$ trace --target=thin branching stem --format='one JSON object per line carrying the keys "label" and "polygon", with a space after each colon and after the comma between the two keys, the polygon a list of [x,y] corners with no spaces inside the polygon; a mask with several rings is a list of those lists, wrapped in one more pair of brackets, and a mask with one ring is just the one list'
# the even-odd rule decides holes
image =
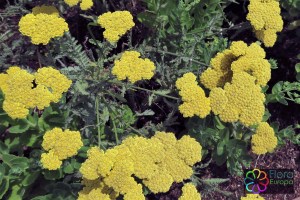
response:
{"label": "thin branching stem", "polygon": [[132,86],[129,88],[134,89],[145,91],[148,92],[161,96],[172,99],[177,100],[181,100],[179,98],[172,96],[164,94],[158,93],[160,92],[150,90],[136,86]]}
{"label": "thin branching stem", "polygon": [[99,99],[97,95],[96,98],[95,104],[97,105],[95,105],[96,109],[97,123],[98,141],[98,145],[100,149],[101,146],[101,134],[100,121],[99,106]]}
{"label": "thin branching stem", "polygon": [[160,53],[174,56],[179,57],[183,59],[185,58],[189,60],[189,62],[191,62],[203,65],[209,67],[209,65],[203,62],[198,61],[194,59],[180,54],[171,52],[158,49],[151,47],[146,47],[145,51],[152,52],[156,52]]}

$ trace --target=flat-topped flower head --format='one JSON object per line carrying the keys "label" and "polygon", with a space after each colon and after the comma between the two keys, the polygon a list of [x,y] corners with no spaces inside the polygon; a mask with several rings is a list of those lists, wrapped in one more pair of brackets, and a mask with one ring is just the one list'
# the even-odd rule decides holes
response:
{"label": "flat-topped flower head", "polygon": [[112,43],[116,43],[120,38],[123,35],[132,28],[135,24],[133,21],[133,17],[130,12],[126,11],[116,11],[114,12],[107,12],[99,16],[98,21],[98,22],[102,28],[105,28],[104,34],[104,38],[108,40],[108,41]]}
{"label": "flat-topped flower head", "polygon": [[283,22],[282,18],[280,14],[280,9],[279,2],[275,0],[250,0],[250,3],[248,7],[249,12],[247,16],[247,18],[250,22],[254,30],[256,37],[264,43],[266,47],[272,47],[276,41],[277,37],[277,32],[283,31],[282,30],[283,26]]}
{"label": "flat-topped flower head", "polygon": [[196,187],[191,183],[188,183],[184,185],[182,189],[182,194],[179,199],[180,200],[201,200],[201,196],[198,192]]}
{"label": "flat-topped flower head", "polygon": [[140,58],[140,53],[136,51],[125,51],[122,55],[120,59],[115,61],[114,65],[112,69],[112,74],[116,76],[118,80],[124,80],[127,78],[131,83],[135,83],[136,81],[143,80],[148,80],[152,78],[154,74],[155,68],[155,67],[154,63],[150,60],[146,58],[144,59]]}
{"label": "flat-topped flower head", "polygon": [[225,122],[234,122],[239,121],[246,126],[254,125],[261,122],[265,110],[264,105],[265,97],[261,90],[260,86],[256,85],[254,77],[245,72],[241,72],[233,75],[232,82],[225,85],[224,89],[220,88],[215,88],[211,90],[210,95],[211,107],[214,114],[219,115],[220,119]]}
{"label": "flat-topped flower head", "polygon": [[257,43],[253,43],[249,46],[242,41],[236,41],[231,43],[230,47],[222,52],[219,52],[215,57],[211,59],[211,66],[201,74],[200,80],[203,85],[210,90],[214,88],[219,87],[223,88],[226,83],[231,82],[233,74],[241,72],[246,72],[256,78],[255,83],[264,87],[271,78],[271,66],[269,62],[265,58],[266,54],[263,48],[260,47]]}
{"label": "flat-topped flower head", "polygon": [[43,6],[41,7],[36,7],[33,9],[33,13],[27,14],[20,19],[19,24],[19,30],[22,34],[31,38],[32,43],[37,45],[41,44],[45,45],[49,43],[52,38],[60,37],[64,36],[62,35],[69,30],[68,25],[63,18],[58,15],[57,9],[51,6]]}
{"label": "flat-topped flower head", "polygon": [[[50,152],[42,154],[41,161],[43,165],[43,167],[47,169],[52,170],[59,168],[62,163],[62,160],[66,159],[75,155],[76,155],[78,151],[83,145],[81,138],[80,132],[76,131],[71,131],[67,129],[63,131],[61,128],[54,128],[53,130],[47,131],[43,137],[42,147],[45,150]],[[50,160],[54,160],[51,163]],[[71,143],[69,142],[72,141]]]}
{"label": "flat-topped flower head", "polygon": [[[80,172],[82,173],[84,180],[93,183],[92,186],[86,185],[79,195],[82,196],[90,195],[90,192],[95,188],[99,187],[98,185],[103,183],[118,195],[124,195],[124,199],[132,200],[130,199],[140,200],[145,199],[142,190],[142,185],[136,182],[136,177],[148,188],[154,193],[167,192],[170,188],[173,182],[181,182],[186,179],[190,178],[193,172],[192,167],[195,163],[201,161],[201,145],[194,139],[189,136],[184,136],[178,141],[173,133],[160,132],[156,132],[155,136],[149,139],[141,137],[128,137],[119,145],[104,152],[97,147],[92,147],[88,152],[88,159],[81,165]],[[99,184],[94,184],[97,180]]]}
{"label": "flat-topped flower head", "polygon": [[86,10],[90,9],[93,5],[93,0],[64,0],[64,1],[67,5],[71,7],[76,6],[79,2],[80,4],[81,11],[82,10]]}
{"label": "flat-topped flower head", "polygon": [[252,142],[252,151],[256,154],[264,154],[268,152],[273,152],[273,151],[277,145],[277,138],[273,129],[268,123],[264,122],[263,122],[261,123],[260,123],[255,133],[252,137],[251,144]]}
{"label": "flat-topped flower head", "polygon": [[179,88],[179,94],[182,98],[183,102],[179,107],[179,111],[183,114],[184,117],[188,117],[199,116],[200,118],[204,118],[205,117],[209,114],[211,110],[210,103],[210,99],[205,96],[204,90],[200,87],[196,81],[196,76],[192,73],[186,73],[180,78],[176,81],[176,86],[178,90]]}

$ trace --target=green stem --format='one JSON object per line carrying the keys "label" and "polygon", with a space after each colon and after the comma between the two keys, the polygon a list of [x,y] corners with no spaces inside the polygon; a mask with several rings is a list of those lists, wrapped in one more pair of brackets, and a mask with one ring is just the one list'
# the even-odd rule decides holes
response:
{"label": "green stem", "polygon": [[137,133],[141,136],[143,136],[143,135],[140,131],[129,125],[128,127]]}
{"label": "green stem", "polygon": [[99,49],[100,51],[101,49],[101,48],[98,43],[98,42],[95,37],[91,30],[90,26],[96,26],[98,25],[92,22],[91,22],[89,23],[88,23],[87,27],[88,31],[92,37],[93,41],[97,44],[96,45]]}
{"label": "green stem", "polygon": [[98,139],[98,145],[100,149],[101,145],[101,135],[100,122],[99,107],[99,99],[96,95],[96,103],[95,101],[96,106],[95,104],[96,109],[97,123],[98,127],[97,125]]}
{"label": "green stem", "polygon": [[131,86],[131,88],[140,90],[148,92],[161,96],[172,99],[177,100],[181,100],[179,98],[172,96],[159,93],[160,92],[150,90],[136,86]]}
{"label": "green stem", "polygon": [[162,50],[156,49],[152,47],[146,47],[145,51],[152,52],[156,52],[160,53],[174,56],[182,58],[186,58],[190,61],[188,62],[193,62],[199,64],[209,67],[210,66],[206,64],[206,63],[195,60],[192,58],[188,57],[175,53]]}
{"label": "green stem", "polygon": [[115,123],[113,118],[111,115],[111,119],[113,126],[113,128],[116,140],[117,146],[119,143],[118,135]]}

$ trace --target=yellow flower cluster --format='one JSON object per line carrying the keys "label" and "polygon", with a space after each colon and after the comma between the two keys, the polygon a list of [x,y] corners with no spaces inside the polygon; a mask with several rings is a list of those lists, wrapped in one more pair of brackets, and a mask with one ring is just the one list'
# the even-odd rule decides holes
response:
{"label": "yellow flower cluster", "polygon": [[77,5],[79,3],[80,3],[80,7],[82,10],[86,10],[90,9],[93,5],[93,0],[64,0],[65,3],[71,7]]}
{"label": "yellow flower cluster", "polygon": [[63,18],[59,17],[57,9],[51,6],[43,6],[39,7],[35,7],[32,13],[23,16],[19,22],[19,30],[22,34],[31,38],[32,43],[37,45],[41,44],[45,45],[49,43],[50,39],[63,36],[64,32],[68,31],[68,25]]}
{"label": "yellow flower cluster", "polygon": [[104,38],[106,38],[109,42],[114,43],[116,43],[120,38],[123,35],[135,25],[133,21],[133,17],[130,12],[126,11],[117,11],[113,12],[107,12],[103,14],[98,17],[98,22],[102,28],[105,28],[104,34]]}
{"label": "yellow flower cluster", "polygon": [[181,200],[201,200],[201,196],[200,195],[197,191],[196,187],[193,184],[189,183],[187,184],[185,184],[182,189],[182,196],[178,199]]}
{"label": "yellow flower cluster", "polygon": [[251,144],[252,142],[252,151],[256,154],[264,154],[268,152],[273,152],[273,151],[277,145],[277,138],[275,135],[273,128],[266,122],[261,122],[263,123],[260,123],[255,133],[252,137]]}
{"label": "yellow flower cluster", "polygon": [[114,67],[112,69],[112,74],[116,76],[118,80],[124,80],[127,78],[132,83],[144,79],[151,79],[154,74],[155,67],[154,63],[150,60],[146,58],[144,59],[140,58],[140,53],[135,51],[125,51],[122,55],[120,59],[115,61],[114,63]]}
{"label": "yellow flower cluster", "polygon": [[210,103],[210,99],[206,97],[203,89],[197,84],[196,77],[193,73],[186,73],[180,78],[176,81],[176,88],[181,91],[179,93],[182,98],[183,102],[184,103],[179,106],[179,110],[183,115],[185,117],[193,117],[194,115],[198,116],[202,118],[206,117],[210,112],[211,110]]}
{"label": "yellow flower cluster", "polygon": [[264,200],[264,198],[257,194],[247,194],[246,197],[241,197],[241,199],[239,200]]}
{"label": "yellow flower cluster", "polygon": [[282,31],[283,26],[283,22],[282,18],[280,14],[280,9],[279,2],[275,0],[250,0],[250,3],[248,7],[249,12],[247,16],[247,18],[250,22],[254,29],[254,31],[256,35],[256,37],[264,43],[266,47],[272,47],[276,41],[277,37],[276,33]]}
{"label": "yellow flower cluster", "polygon": [[211,90],[209,98],[210,98],[210,103],[211,109],[215,114],[220,116],[221,120],[225,122],[232,122],[239,121],[245,125],[248,126],[261,122],[264,111],[264,103],[265,99],[264,95],[261,91],[261,86],[265,86],[271,77],[271,64],[265,59],[266,53],[257,43],[253,43],[249,46],[242,41],[237,41],[232,43],[228,49],[218,53],[215,57],[211,59],[211,67],[202,73],[200,79],[201,83],[207,88]]}
{"label": "yellow flower cluster", "polygon": [[255,78],[247,73],[245,72],[241,72],[237,73],[234,73],[231,83],[225,83],[224,89],[220,88],[215,88],[211,90],[210,95],[211,107],[213,112],[217,115],[219,115],[220,119],[225,122],[232,122],[239,121],[245,125],[248,126],[261,122],[263,114],[265,109],[264,104],[265,97],[261,90],[260,86],[255,84]]}
{"label": "yellow flower cluster", "polygon": [[200,78],[201,82],[206,88],[211,89],[218,87],[223,87],[226,83],[231,81],[233,74],[243,71],[248,73],[256,78],[256,84],[263,86],[265,86],[270,79],[271,75],[270,63],[265,59],[266,54],[264,50],[257,44],[253,43],[249,46],[242,41],[237,41],[231,43],[230,48],[218,53],[213,59],[212,57],[210,64],[212,65],[207,70],[202,73]]}
{"label": "yellow flower cluster", "polygon": [[60,128],[54,128],[53,130],[47,131],[43,137],[42,147],[47,151],[49,152],[47,153],[43,153],[41,156],[41,162],[44,168],[51,170],[55,170],[59,168],[61,165],[63,160],[73,156],[77,154],[77,152],[83,145],[81,138],[80,132],[76,131],[71,131],[67,129],[64,131]]}
{"label": "yellow flower cluster", "polygon": [[[188,136],[184,136],[179,140],[176,139],[173,133],[160,132],[156,132],[155,136],[150,139],[139,137],[130,137],[124,140],[122,144],[110,149],[105,152],[96,147],[92,147],[88,152],[88,159],[82,165],[80,169],[84,179],[85,186],[79,194],[79,200],[90,199],[91,191],[99,191],[97,199],[105,199],[99,196],[107,197],[113,191],[115,192],[114,196],[124,195],[124,199],[131,200],[145,200],[142,191],[142,185],[137,183],[134,178],[135,177],[141,180],[143,184],[149,188],[154,193],[164,192],[168,191],[173,182],[181,182],[185,179],[189,179],[193,172],[191,166],[201,160],[201,153],[202,147],[196,140]],[[101,188],[110,188],[108,191]]]}
{"label": "yellow flower cluster", "polygon": [[[57,70],[50,67],[45,67],[38,70],[35,74],[31,74],[17,66],[12,66],[4,73],[0,74],[0,88],[3,92],[5,97],[3,104],[3,108],[6,113],[13,119],[20,118],[25,118],[28,114],[30,108],[38,107],[40,110],[45,108],[49,106],[51,102],[57,102],[62,97],[62,93],[67,91],[71,84],[71,80],[69,80]],[[33,82],[37,83],[35,88]]]}

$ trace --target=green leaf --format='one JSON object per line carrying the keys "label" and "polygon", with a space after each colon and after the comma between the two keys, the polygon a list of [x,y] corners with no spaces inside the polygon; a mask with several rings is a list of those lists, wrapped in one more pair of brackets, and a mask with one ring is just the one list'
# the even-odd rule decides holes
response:
{"label": "green leaf", "polygon": [[283,81],[281,81],[277,83],[273,86],[272,90],[272,94],[277,94],[281,92],[282,91]]}
{"label": "green leaf", "polygon": [[223,139],[222,141],[218,143],[217,148],[217,155],[220,156],[224,153],[225,142]]}
{"label": "green leaf", "polygon": [[0,154],[6,153],[5,154],[9,153],[8,150],[9,152],[7,145],[1,141],[0,142]]}
{"label": "green leaf", "polygon": [[30,126],[27,120],[18,120],[17,123],[17,125],[15,125],[9,128],[9,132],[12,133],[23,133],[27,131],[30,127]]}
{"label": "green leaf", "polygon": [[144,112],[140,113],[136,112],[136,116],[151,116],[155,114],[155,112],[153,110],[149,109],[145,110]]}
{"label": "green leaf", "polygon": [[69,164],[63,167],[64,174],[65,173],[70,174],[74,173],[74,169],[72,165],[70,164]]}
{"label": "green leaf", "polygon": [[28,174],[26,176],[21,183],[24,187],[25,185],[25,187],[30,185],[33,184],[40,174],[40,171],[34,171],[36,172],[31,172]]}
{"label": "green leaf", "polygon": [[0,166],[0,185],[5,176],[5,168],[1,163]]}
{"label": "green leaf", "polygon": [[297,73],[300,73],[300,63],[298,63],[295,65],[295,69]]}
{"label": "green leaf", "polygon": [[5,177],[2,181],[0,185],[0,199],[2,199],[4,195],[5,195],[9,188],[9,178],[7,177]]}
{"label": "green leaf", "polygon": [[57,170],[45,170],[44,169],[43,174],[45,178],[45,179],[50,180],[54,180],[59,179],[63,177],[63,173],[61,168]]}
{"label": "green leaf", "polygon": [[225,127],[218,117],[216,116],[215,115],[214,120],[215,126],[220,130],[224,129]]}

